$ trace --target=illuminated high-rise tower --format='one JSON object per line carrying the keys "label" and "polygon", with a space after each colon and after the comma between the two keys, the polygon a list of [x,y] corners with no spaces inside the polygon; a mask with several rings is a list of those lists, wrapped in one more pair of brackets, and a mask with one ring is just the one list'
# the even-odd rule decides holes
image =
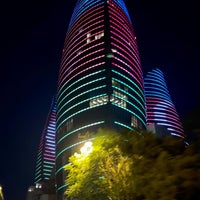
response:
{"label": "illuminated high-rise tower", "polygon": [[138,128],[140,129],[145,128],[146,124],[144,95],[143,78],[136,39],[129,15],[123,0],[78,0],[70,21],[63,50],[58,83],[57,114],[56,154],[56,163],[57,189],[58,195],[67,186],[64,182],[66,176],[63,168],[68,164],[68,157],[75,152],[79,145],[84,142],[82,138],[86,138],[87,132],[92,133],[101,127],[123,128],[130,129]]}
{"label": "illuminated high-rise tower", "polygon": [[[184,133],[182,125],[179,116],[171,99],[166,83],[163,73],[160,69],[155,69],[149,72],[148,72],[144,80],[145,91],[146,103],[147,113],[146,111],[147,119],[147,126],[150,127],[152,126],[165,127],[167,131],[166,133],[175,136],[180,137],[184,137]],[[163,133],[163,128],[162,131]]]}
{"label": "illuminated high-rise tower", "polygon": [[55,166],[55,143],[56,123],[56,102],[55,98],[53,98],[50,110],[47,117],[45,125],[43,130],[42,135],[39,146],[36,164],[35,179],[35,183],[44,182],[49,180],[52,174],[52,171]]}

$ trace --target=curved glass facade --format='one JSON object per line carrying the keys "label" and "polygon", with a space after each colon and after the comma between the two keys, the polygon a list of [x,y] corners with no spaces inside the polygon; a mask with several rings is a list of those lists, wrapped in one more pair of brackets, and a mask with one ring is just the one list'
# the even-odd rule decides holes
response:
{"label": "curved glass facade", "polygon": [[35,183],[42,182],[49,180],[51,175],[52,175],[53,169],[55,166],[55,143],[56,123],[56,102],[55,98],[53,98],[51,107],[49,112],[47,118],[43,131],[39,146],[36,164],[35,179]]}
{"label": "curved glass facade", "polygon": [[184,133],[183,129],[179,116],[171,99],[166,83],[163,73],[160,69],[155,69],[150,72],[148,72],[144,80],[145,91],[146,103],[147,113],[146,111],[147,119],[147,126],[154,124],[162,126],[167,128],[168,132],[172,135],[180,137],[184,137]]}
{"label": "curved glass facade", "polygon": [[67,186],[64,182],[66,175],[63,169],[68,163],[68,157],[76,151],[81,143],[88,137],[88,133],[92,133],[101,127],[105,127],[133,129],[135,128],[144,129],[146,124],[143,77],[135,34],[125,5],[122,0],[79,0],[77,3],[69,25],[64,45],[59,75],[58,86],[57,111],[56,157],[56,168],[57,190],[58,193],[63,190]]}

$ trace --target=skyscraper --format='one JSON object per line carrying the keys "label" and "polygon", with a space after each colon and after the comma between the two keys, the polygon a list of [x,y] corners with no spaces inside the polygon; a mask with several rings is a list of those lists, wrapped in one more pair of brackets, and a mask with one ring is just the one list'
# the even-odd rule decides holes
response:
{"label": "skyscraper", "polygon": [[87,138],[87,133],[93,133],[100,127],[124,128],[129,129],[137,128],[141,129],[146,127],[145,107],[143,79],[136,39],[129,15],[123,0],[78,0],[70,21],[65,41],[63,50],[58,83],[57,114],[56,154],[56,171],[57,191],[59,195],[67,186],[64,182],[66,176],[64,168],[68,163],[68,157],[75,152],[80,144],[84,142],[84,137]]}
{"label": "skyscraper", "polygon": [[165,127],[168,133],[174,136],[180,137],[184,137],[184,133],[182,125],[179,116],[171,99],[166,83],[163,72],[159,69],[155,69],[149,72],[148,72],[144,80],[145,91],[146,103],[147,113],[146,111],[147,119],[147,126],[155,125],[156,126]]}
{"label": "skyscraper", "polygon": [[45,125],[43,130],[42,135],[39,146],[38,151],[37,159],[36,164],[35,179],[35,183],[44,182],[49,180],[51,175],[52,175],[52,171],[55,166],[55,143],[56,123],[56,102],[55,98],[53,98],[49,113],[48,114]]}

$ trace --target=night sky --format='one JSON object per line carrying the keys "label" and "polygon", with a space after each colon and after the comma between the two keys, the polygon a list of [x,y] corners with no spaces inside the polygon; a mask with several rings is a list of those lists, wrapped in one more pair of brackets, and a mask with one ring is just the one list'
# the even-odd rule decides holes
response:
{"label": "night sky", "polygon": [[[3,187],[6,200],[24,200],[27,188],[34,182],[34,171],[37,149],[47,114],[49,110],[52,98],[56,92],[58,72],[63,44],[68,25],[76,0],[40,0],[17,1],[11,0],[1,3],[0,20],[0,65],[1,73],[0,84],[1,88],[0,99],[0,112],[1,116],[0,123],[0,183]],[[137,37],[140,55],[144,74],[153,68],[158,67],[165,73],[168,87],[173,101],[181,118],[188,112],[200,104],[199,86],[200,76],[200,61],[199,57],[200,51],[200,39],[199,22],[200,16],[196,0],[185,1],[177,0],[160,1],[140,0],[125,0],[127,6],[130,14]]]}

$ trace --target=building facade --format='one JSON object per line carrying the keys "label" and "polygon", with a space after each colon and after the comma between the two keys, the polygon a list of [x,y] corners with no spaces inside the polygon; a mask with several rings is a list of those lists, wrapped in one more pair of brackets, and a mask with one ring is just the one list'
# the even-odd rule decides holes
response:
{"label": "building facade", "polygon": [[52,175],[53,170],[55,167],[55,143],[56,123],[56,101],[55,97],[54,97],[48,114],[44,128],[42,134],[39,145],[36,163],[35,178],[35,183],[45,182],[49,180]]}
{"label": "building facade", "polygon": [[160,135],[166,134],[172,135],[178,137],[184,137],[184,131],[178,114],[174,105],[172,101],[168,90],[163,72],[159,69],[155,69],[149,72],[148,72],[144,79],[145,92],[147,113],[146,111],[147,119],[147,128]]}
{"label": "building facade", "polygon": [[58,87],[57,110],[56,153],[56,178],[58,199],[62,199],[62,194],[68,185],[65,182],[66,176],[64,168],[68,163],[68,157],[74,153],[78,148],[87,138],[89,133],[95,133],[99,127],[115,128],[119,129],[124,128],[132,130],[133,128],[142,129],[146,127],[145,107],[143,77],[135,34],[132,25],[128,12],[123,0],[79,0],[76,5],[70,21],[63,49],[59,74]]}

